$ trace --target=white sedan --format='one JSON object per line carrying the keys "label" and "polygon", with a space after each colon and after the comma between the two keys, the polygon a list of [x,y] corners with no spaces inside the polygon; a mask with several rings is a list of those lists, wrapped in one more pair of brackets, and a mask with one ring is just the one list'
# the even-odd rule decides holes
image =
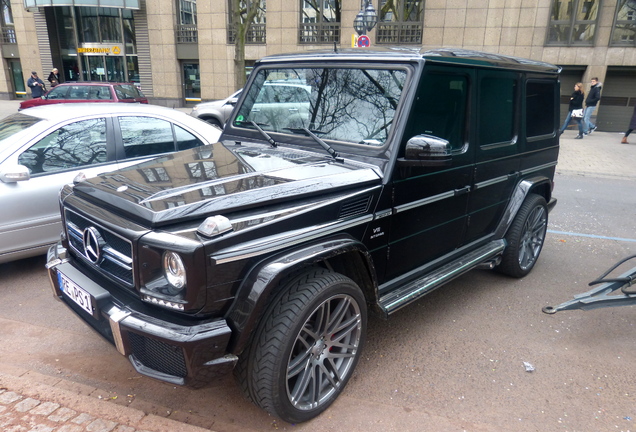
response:
{"label": "white sedan", "polygon": [[177,110],[157,106],[121,104],[62,104],[27,109],[0,120],[0,263],[45,253],[49,245],[58,241],[61,229],[58,193],[62,186],[71,182],[80,172],[89,177],[144,161],[156,156],[214,143],[220,137],[220,129]]}

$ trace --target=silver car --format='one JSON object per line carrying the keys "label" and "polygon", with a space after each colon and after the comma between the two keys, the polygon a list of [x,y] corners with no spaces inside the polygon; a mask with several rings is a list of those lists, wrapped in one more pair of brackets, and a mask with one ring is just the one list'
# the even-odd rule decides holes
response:
{"label": "silver car", "polygon": [[[57,241],[61,230],[58,193],[62,186],[71,182],[80,172],[89,177],[144,161],[155,156],[217,142],[221,130],[179,111],[158,106],[119,104],[61,104],[27,109],[0,120],[0,224],[0,263],[45,253],[49,245]],[[149,172],[147,176],[154,176],[160,181],[163,173]]]}
{"label": "silver car", "polygon": [[190,114],[191,116],[196,117],[209,123],[216,126],[223,127],[234,107],[242,90],[239,90],[225,99],[208,102],[204,102],[196,105],[192,110]]}

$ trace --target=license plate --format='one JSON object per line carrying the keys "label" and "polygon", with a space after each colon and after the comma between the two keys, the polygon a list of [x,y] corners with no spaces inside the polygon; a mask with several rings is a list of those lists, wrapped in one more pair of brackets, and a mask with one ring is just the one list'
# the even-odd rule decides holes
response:
{"label": "license plate", "polygon": [[60,285],[60,289],[72,300],[84,310],[93,316],[92,296],[85,290],[80,287],[64,275],[58,271],[58,280]]}

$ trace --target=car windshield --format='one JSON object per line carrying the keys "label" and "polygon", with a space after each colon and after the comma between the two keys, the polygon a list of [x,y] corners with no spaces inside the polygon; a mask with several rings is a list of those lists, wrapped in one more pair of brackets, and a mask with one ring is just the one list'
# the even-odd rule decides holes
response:
{"label": "car windshield", "polygon": [[324,139],[379,146],[384,144],[389,134],[407,75],[404,68],[295,68],[291,69],[262,69],[258,71],[234,120],[234,126],[253,128],[255,123],[266,131],[271,132],[307,134],[307,130]]}
{"label": "car windshield", "polygon": [[0,120],[0,148],[2,148],[4,140],[17,134],[27,129],[38,122],[42,121],[42,119],[20,113],[17,113]]}

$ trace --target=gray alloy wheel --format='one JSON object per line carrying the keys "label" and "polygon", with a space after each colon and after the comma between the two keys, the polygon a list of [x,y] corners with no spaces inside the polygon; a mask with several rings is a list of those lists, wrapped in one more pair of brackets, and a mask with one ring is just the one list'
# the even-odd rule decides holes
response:
{"label": "gray alloy wheel", "polygon": [[532,270],[539,256],[546,237],[548,218],[548,212],[545,198],[536,194],[529,194],[519,210],[506,236],[507,246],[502,257],[502,261],[497,269],[503,273],[518,278],[525,276]]}
{"label": "gray alloy wheel", "polygon": [[306,421],[320,414],[336,399],[350,378],[357,363],[365,338],[367,315],[365,297],[353,281],[343,275],[323,269],[313,269],[292,279],[273,301],[250,346],[240,357],[235,372],[246,395],[259,406],[286,421],[293,423]]}

